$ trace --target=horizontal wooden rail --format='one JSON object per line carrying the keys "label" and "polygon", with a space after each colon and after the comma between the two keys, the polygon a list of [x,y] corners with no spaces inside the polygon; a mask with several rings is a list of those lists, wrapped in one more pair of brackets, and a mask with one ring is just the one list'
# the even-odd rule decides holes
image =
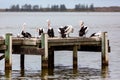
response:
{"label": "horizontal wooden rail", "polygon": [[[78,50],[81,51],[94,51],[96,52],[101,51],[101,38],[95,37],[97,38],[91,38],[85,37],[87,38],[83,37],[75,37],[63,38],[56,37],[52,38],[48,38],[48,48],[53,47],[54,47],[54,50],[72,50],[72,48],[71,47],[75,45],[79,46],[78,47]],[[18,52],[23,52],[25,53],[26,51],[26,54],[30,54],[31,53],[32,55],[34,51],[34,50],[38,50],[34,52],[37,52],[35,53],[34,53],[35,55],[38,54],[39,50],[41,50],[43,50],[39,48],[41,48],[41,38],[22,38],[12,37],[13,53],[14,54],[16,54]],[[0,39],[0,52],[3,52],[6,48],[5,41],[2,37],[2,39]],[[26,49],[28,48],[32,49],[30,50]],[[109,50],[110,53],[110,46],[108,50]],[[108,45],[109,47],[109,42]],[[44,51],[40,51],[42,52]],[[32,48],[33,47],[35,48]]]}

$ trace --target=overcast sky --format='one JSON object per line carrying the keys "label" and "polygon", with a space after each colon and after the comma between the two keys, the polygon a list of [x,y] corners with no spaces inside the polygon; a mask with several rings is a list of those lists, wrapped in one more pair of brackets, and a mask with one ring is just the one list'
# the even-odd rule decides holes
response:
{"label": "overcast sky", "polygon": [[80,4],[78,3],[84,4],[88,4],[89,5],[93,3],[95,7],[99,7],[103,6],[101,7],[106,6],[106,7],[109,6],[120,6],[120,0],[0,0],[0,8],[8,8],[12,5],[15,4],[19,4],[20,6],[25,4],[28,3],[26,4],[37,5],[41,5],[43,7],[47,7],[49,5],[57,4],[57,5],[61,4],[65,4],[67,8],[74,8],[75,4]]}

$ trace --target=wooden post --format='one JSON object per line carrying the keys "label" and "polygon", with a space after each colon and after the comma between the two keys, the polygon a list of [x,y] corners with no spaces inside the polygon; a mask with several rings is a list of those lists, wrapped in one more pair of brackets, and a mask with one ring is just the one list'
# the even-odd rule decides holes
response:
{"label": "wooden post", "polygon": [[101,74],[102,78],[107,78],[109,75],[109,70],[108,66],[102,66],[101,70]]}
{"label": "wooden post", "polygon": [[102,48],[102,53],[101,57],[102,61],[102,68],[104,66],[108,66],[108,45],[107,32],[103,32],[102,35],[102,41],[101,46],[102,44],[101,48],[102,46],[101,50]]}
{"label": "wooden post", "polygon": [[12,70],[12,34],[11,33],[7,33],[6,35],[5,44],[7,47],[7,49],[5,51],[5,70]]}
{"label": "wooden post", "polygon": [[54,48],[52,46],[49,50],[48,59],[49,63],[48,61],[48,75],[53,75],[54,71]]}
{"label": "wooden post", "polygon": [[46,33],[43,33],[41,37],[41,47],[44,48],[45,52],[44,50],[45,54],[41,56],[42,61],[41,59],[42,63],[41,61],[42,64],[42,68],[41,66],[42,70],[41,68],[42,72],[42,76],[44,80],[48,74],[48,38],[47,40],[48,36]]}
{"label": "wooden post", "polygon": [[73,73],[77,73],[77,67],[78,69],[77,60],[77,45],[74,45],[73,48]]}
{"label": "wooden post", "polygon": [[21,54],[20,57],[20,65],[21,71],[24,71],[24,59],[25,55],[23,54]]}
{"label": "wooden post", "polygon": [[8,80],[12,80],[12,70],[5,70],[5,78]]}

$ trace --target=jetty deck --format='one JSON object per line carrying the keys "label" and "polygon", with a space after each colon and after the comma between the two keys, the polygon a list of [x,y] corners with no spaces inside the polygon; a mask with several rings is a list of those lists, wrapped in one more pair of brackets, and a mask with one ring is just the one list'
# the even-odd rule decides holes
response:
{"label": "jetty deck", "polygon": [[[52,38],[48,38],[48,48],[53,47],[54,47],[54,50],[59,50],[57,51],[62,50],[73,50],[72,46],[73,47],[75,45],[79,46],[78,47],[78,51],[88,51],[97,52],[101,52],[101,38],[97,37],[91,37],[93,38],[85,37],[71,37],[65,38],[56,37]],[[12,42],[13,52],[11,53],[16,54],[21,54],[18,52],[21,52],[20,49],[24,48],[28,49],[26,48],[31,48],[28,50],[30,50],[32,47],[34,51],[35,47],[36,49],[41,48],[41,38],[24,38],[18,37],[20,38],[16,37],[12,37]],[[1,38],[0,39],[0,50],[1,52],[7,48],[5,44],[5,39]],[[29,53],[28,54],[27,52],[23,54],[27,54],[40,55],[44,53],[40,52],[40,53],[35,52],[33,53],[29,51]],[[108,47],[108,51],[110,52],[110,47],[109,45]],[[109,42],[108,40],[108,46],[109,44]]]}
{"label": "jetty deck", "polygon": [[5,58],[5,70],[11,70],[12,68],[12,54],[17,54],[21,55],[20,58],[21,69],[24,69],[24,55],[28,54],[31,55],[41,55],[41,59],[42,71],[45,71],[47,69],[48,74],[53,72],[52,69],[54,69],[54,51],[66,50],[70,50],[73,51],[73,70],[77,71],[77,57],[78,59],[77,55],[77,51],[97,51],[101,52],[101,60],[102,66],[108,66],[108,52],[110,52],[110,48],[109,41],[107,37],[107,32],[103,32],[101,38],[97,37],[91,37],[93,38],[87,37],[73,37],[63,38],[57,37],[49,38],[47,34],[42,34],[41,38],[26,38],[16,37],[12,37],[12,34],[6,34],[6,38],[0,38],[0,52],[5,54],[1,55],[3,56],[0,56],[0,60],[4,58]]}

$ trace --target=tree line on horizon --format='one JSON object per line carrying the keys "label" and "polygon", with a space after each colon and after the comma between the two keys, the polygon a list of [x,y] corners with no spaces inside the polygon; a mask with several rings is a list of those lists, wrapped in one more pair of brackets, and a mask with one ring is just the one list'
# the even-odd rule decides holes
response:
{"label": "tree line on horizon", "polygon": [[21,6],[19,4],[15,5],[10,6],[10,8],[5,10],[8,11],[70,11],[68,10],[73,11],[94,11],[94,4],[87,5],[83,4],[76,4],[74,8],[72,9],[68,9],[65,4],[55,5],[48,6],[50,5],[47,6],[49,7],[44,8],[41,6],[37,5],[25,4]]}

